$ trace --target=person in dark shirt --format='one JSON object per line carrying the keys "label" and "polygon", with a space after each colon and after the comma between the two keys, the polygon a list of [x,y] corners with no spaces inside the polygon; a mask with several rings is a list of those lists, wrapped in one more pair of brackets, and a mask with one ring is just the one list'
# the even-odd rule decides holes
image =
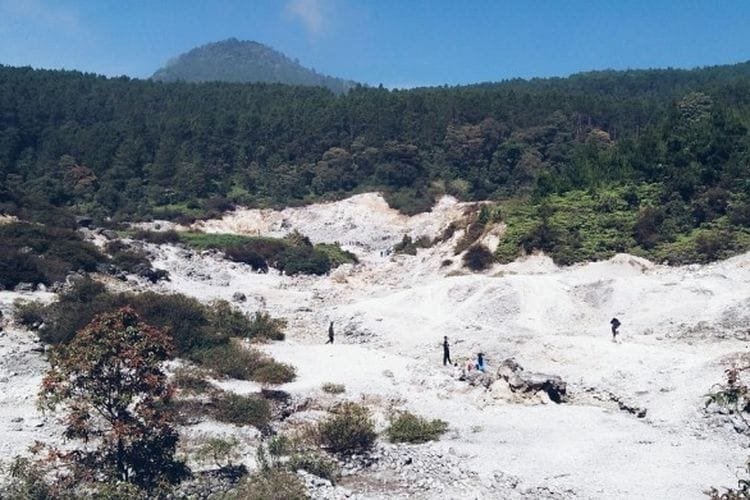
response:
{"label": "person in dark shirt", "polygon": [[616,318],[612,318],[611,322],[610,320],[612,336],[612,340],[616,342],[616,336],[618,333],[618,329],[621,325],[620,321]]}
{"label": "person in dark shirt", "polygon": [[444,336],[443,347],[443,365],[452,364],[452,362],[450,356],[450,348],[447,336]]}
{"label": "person in dark shirt", "polygon": [[333,344],[334,342],[334,334],[333,321],[331,321],[329,326],[328,333],[328,340],[325,344]]}

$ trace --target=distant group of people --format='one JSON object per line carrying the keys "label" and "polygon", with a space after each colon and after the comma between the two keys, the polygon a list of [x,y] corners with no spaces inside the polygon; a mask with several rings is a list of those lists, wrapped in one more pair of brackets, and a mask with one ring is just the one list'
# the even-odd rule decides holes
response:
{"label": "distant group of people", "polygon": [[[481,372],[486,372],[486,361],[482,352],[478,352],[474,361],[468,360],[463,370],[468,371],[477,370]],[[450,365],[456,367],[458,366],[458,363],[452,361],[450,351],[450,344],[447,336],[444,336],[442,345],[443,349],[443,365],[446,366]],[[613,343],[617,341],[618,330],[622,323],[615,317],[610,320],[612,337]],[[330,321],[328,329],[328,339],[326,344],[333,344],[335,335],[334,328],[334,322]],[[0,321],[2,319],[0,315]]]}
{"label": "distant group of people", "polygon": [[[468,360],[464,369],[466,371],[479,370],[477,371],[486,372],[486,364],[483,352],[478,352],[475,361]],[[444,336],[443,345],[443,366],[452,365],[457,368],[458,363],[451,360],[450,353],[450,344],[447,336]]]}
{"label": "distant group of people", "polygon": [[[476,356],[476,361],[468,360],[464,369],[465,372],[469,372],[473,370],[477,370],[482,372],[486,372],[486,364],[483,353],[479,352]],[[442,345],[443,349],[443,366],[451,365],[457,368],[458,362],[454,363],[451,358],[450,349],[450,344],[447,336],[444,336]],[[610,320],[612,339],[613,342],[617,342],[618,330],[622,323],[615,317]]]}

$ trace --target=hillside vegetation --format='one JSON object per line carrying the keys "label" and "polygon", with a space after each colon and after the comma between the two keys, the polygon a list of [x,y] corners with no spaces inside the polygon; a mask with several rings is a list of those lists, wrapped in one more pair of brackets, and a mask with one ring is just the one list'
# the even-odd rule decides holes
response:
{"label": "hillside vegetation", "polygon": [[496,257],[507,261],[522,251],[547,250],[562,264],[627,250],[679,262],[710,260],[747,248],[750,219],[750,163],[748,127],[750,120],[750,63],[693,70],[604,71],[551,79],[407,90],[358,87],[341,96],[324,89],[270,84],[172,83],[106,78],[81,73],[0,67],[0,211],[30,219],[66,223],[63,214],[72,212],[119,219],[202,217],[224,211],[236,203],[252,206],[286,206],[336,198],[368,190],[382,190],[391,205],[407,213],[428,210],[436,197],[447,192],[464,200],[492,199],[512,207],[495,215],[513,223]]}

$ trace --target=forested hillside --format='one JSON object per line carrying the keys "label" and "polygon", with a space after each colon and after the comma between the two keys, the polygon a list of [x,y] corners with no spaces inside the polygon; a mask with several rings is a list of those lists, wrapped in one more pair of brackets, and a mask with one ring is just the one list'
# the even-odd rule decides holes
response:
{"label": "forested hillside", "polygon": [[336,93],[343,93],[355,86],[355,82],[320,74],[299,64],[296,60],[292,60],[283,54],[263,44],[252,41],[242,41],[231,38],[223,41],[207,44],[191,50],[170,61],[165,67],[161,68],[153,75],[151,79],[167,82],[181,81],[186,82],[208,82],[215,81],[239,83],[282,83],[294,85],[317,86],[325,87]]}
{"label": "forested hillside", "polygon": [[625,250],[674,261],[707,261],[748,247],[750,218],[750,62],[737,65],[691,70],[609,71],[581,74],[566,78],[406,90],[358,87],[341,96],[324,89],[273,84],[173,83],[105,78],[87,74],[0,66],[0,211],[34,219],[49,218],[54,208],[101,217],[127,218],[197,216],[238,203],[257,206],[298,204],[366,190],[384,190],[390,203],[408,213],[427,209],[438,194],[449,193],[465,200],[491,199],[501,202],[491,216],[514,223],[497,257],[504,261],[522,250],[545,249],[563,264]]}

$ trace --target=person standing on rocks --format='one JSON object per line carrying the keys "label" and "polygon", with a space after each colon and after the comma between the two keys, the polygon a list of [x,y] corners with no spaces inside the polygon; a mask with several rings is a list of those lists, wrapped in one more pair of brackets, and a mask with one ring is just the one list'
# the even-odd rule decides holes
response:
{"label": "person standing on rocks", "polygon": [[333,321],[331,321],[328,330],[328,340],[325,344],[333,344],[334,342],[334,334]]}
{"label": "person standing on rocks", "polygon": [[613,342],[616,342],[616,336],[618,333],[618,329],[621,325],[620,321],[616,318],[612,318],[610,322],[611,325],[612,339]]}
{"label": "person standing on rocks", "polygon": [[445,366],[452,363],[450,356],[450,348],[448,338],[447,336],[444,336],[443,347],[443,365]]}

